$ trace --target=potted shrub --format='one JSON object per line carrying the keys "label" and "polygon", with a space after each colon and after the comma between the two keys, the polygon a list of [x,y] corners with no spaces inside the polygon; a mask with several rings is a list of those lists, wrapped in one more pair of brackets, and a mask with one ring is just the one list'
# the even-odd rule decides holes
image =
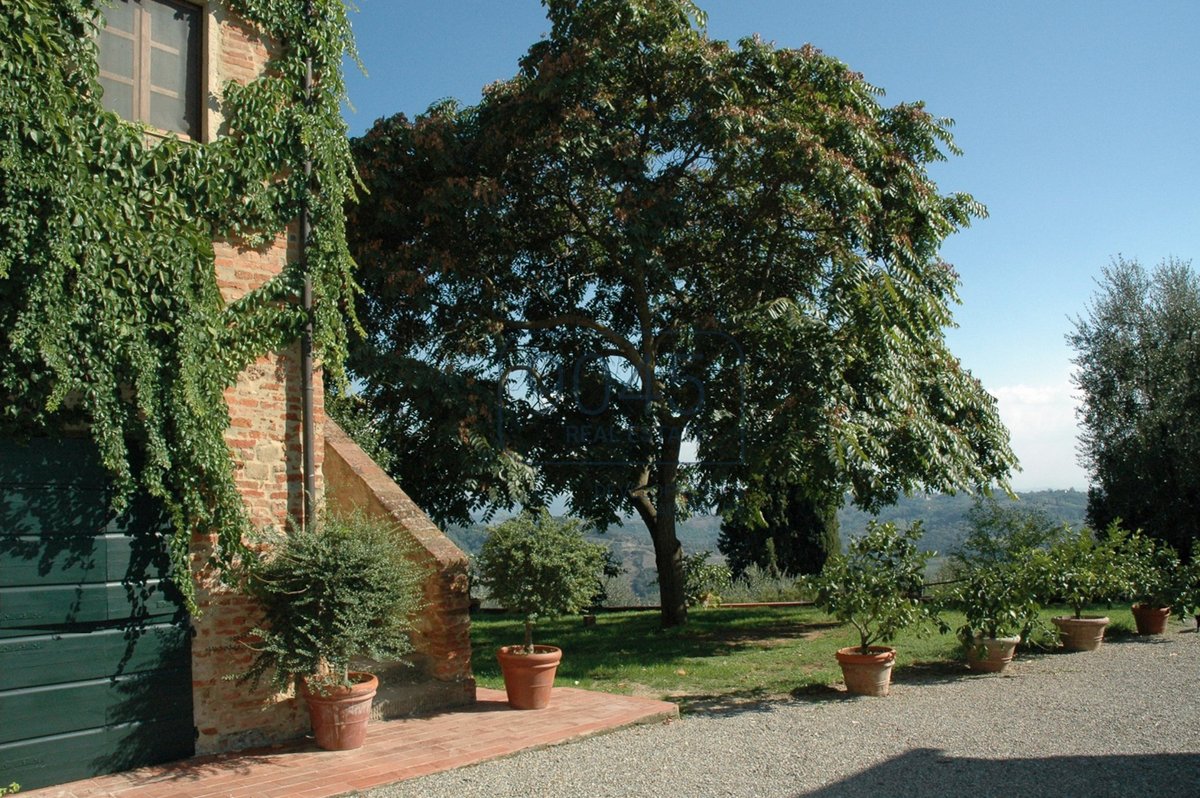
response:
{"label": "potted shrub", "polygon": [[548,706],[555,674],[562,655],[561,648],[533,644],[532,632],[536,620],[576,612],[590,605],[604,570],[606,547],[584,540],[580,521],[573,519],[557,520],[544,509],[534,513],[526,512],[491,528],[475,562],[479,583],[487,590],[489,597],[507,609],[522,614],[524,621],[524,642],[520,645],[502,646],[497,653],[510,706],[519,709],[539,709]]}
{"label": "potted shrub", "polygon": [[841,621],[854,627],[859,637],[859,645],[841,649],[836,653],[848,691],[859,695],[887,696],[896,649],[880,644],[891,642],[898,631],[927,620],[945,628],[934,607],[922,601],[925,567],[932,553],[919,551],[917,545],[921,532],[920,522],[914,523],[907,531],[900,531],[893,523],[879,524],[871,521],[865,535],[849,542],[846,553],[831,554],[820,574],[810,581],[817,594],[817,604]]}
{"label": "potted shrub", "polygon": [[257,653],[250,668],[235,678],[257,682],[270,671],[275,687],[285,689],[293,680],[306,700],[317,745],[328,750],[343,750],[362,746],[378,679],[372,674],[350,670],[353,659],[397,660],[412,650],[410,638],[414,614],[419,610],[423,571],[407,557],[408,551],[391,523],[358,515],[325,515],[312,530],[293,529],[285,535],[268,536],[262,555],[247,562],[244,575],[247,592],[258,600],[264,613],[264,625],[251,630],[247,644]]}
{"label": "potted shrub", "polygon": [[958,634],[965,647],[969,668],[981,672],[1002,672],[1011,661],[1023,632],[1037,622],[1039,608],[1035,586],[1023,567],[1022,561],[976,566],[962,572],[950,595],[953,605],[965,614],[965,621]]}
{"label": "potted shrub", "polygon": [[1043,593],[1048,600],[1064,601],[1073,609],[1073,616],[1052,617],[1052,622],[1058,627],[1063,645],[1069,650],[1090,651],[1099,647],[1109,620],[1107,616],[1082,615],[1084,608],[1091,603],[1112,601],[1128,591],[1128,577],[1120,552],[1127,534],[1114,522],[1101,537],[1085,526],[1076,530],[1066,527],[1047,549],[1037,552],[1037,565]]}
{"label": "potted shrub", "polygon": [[1194,616],[1197,627],[1197,632],[1200,633],[1200,547],[1196,547],[1191,561],[1186,565],[1180,567],[1176,574],[1174,594],[1173,609],[1181,619],[1186,619],[1189,615]]}
{"label": "potted shrub", "polygon": [[1180,578],[1181,568],[1179,557],[1171,546],[1137,532],[1127,538],[1121,551],[1129,584],[1129,595],[1133,603],[1131,608],[1139,635],[1163,634],[1173,606],[1177,603],[1178,594],[1183,588]]}
{"label": "potted shrub", "polygon": [[959,548],[952,554],[949,601],[966,616],[958,634],[965,647],[968,665],[973,671],[1000,672],[1006,668],[1022,640],[1040,626],[1037,576],[1029,566],[1032,552],[1048,543],[1058,532],[1056,525],[1036,509],[1001,505],[993,499],[976,499],[968,515],[970,529]]}

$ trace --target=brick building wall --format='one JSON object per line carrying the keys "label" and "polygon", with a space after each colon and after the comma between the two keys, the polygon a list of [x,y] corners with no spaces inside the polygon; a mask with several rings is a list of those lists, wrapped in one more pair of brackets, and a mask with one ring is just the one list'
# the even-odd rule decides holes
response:
{"label": "brick building wall", "polygon": [[368,668],[379,675],[381,682],[375,705],[381,717],[394,717],[474,702],[475,684],[470,665],[470,637],[468,557],[454,545],[388,475],[332,421],[327,419],[324,438],[325,447],[324,472],[329,510],[340,511],[359,511],[370,517],[384,518],[411,544],[410,555],[427,573],[423,588],[423,609],[416,621],[412,641],[415,649],[408,666]]}
{"label": "brick building wall", "polygon": [[[198,755],[299,737],[307,731],[306,710],[292,694],[277,695],[265,685],[256,689],[224,678],[248,666],[252,652],[236,641],[253,627],[259,615],[251,600],[231,590],[202,567],[214,539],[200,536],[193,544],[199,614],[193,624],[193,699]],[[284,528],[291,518],[300,518],[303,512],[302,449],[299,347],[262,357],[241,374],[235,386],[226,391],[231,423],[225,437],[235,461],[235,480],[255,528]],[[246,82],[259,76],[269,59],[269,46],[255,31],[216,2],[205,4],[205,81],[210,98],[228,81]],[[255,251],[224,241],[214,242],[216,277],[225,301],[234,301],[279,273],[296,253],[294,231]],[[319,373],[315,378],[316,452],[318,492],[321,488],[323,398]],[[206,141],[220,134],[219,99],[210,100],[203,128]]]}
{"label": "brick building wall", "polygon": [[[465,558],[407,498],[395,504],[397,487],[334,426],[335,446],[326,447],[322,380],[314,374],[315,447],[318,505],[325,490],[326,451],[331,451],[340,484],[368,486],[355,494],[353,486],[341,492],[340,507],[364,506],[368,512],[380,511],[380,494],[418,547],[418,557],[432,568],[426,590],[427,612],[419,622],[415,668],[381,666],[381,695],[376,706],[386,717],[474,701],[474,681],[471,677]],[[197,731],[196,754],[206,754],[297,738],[308,730],[307,710],[293,694],[276,694],[265,686],[255,689],[225,678],[248,667],[253,654],[236,640],[245,636],[259,617],[253,602],[224,585],[203,566],[215,538],[201,536],[192,541],[199,614],[193,621],[193,708]],[[303,513],[300,357],[298,344],[253,363],[226,393],[231,423],[225,437],[235,461],[235,479],[254,526],[281,528]],[[269,44],[217,2],[206,2],[205,7],[206,84],[210,98],[203,127],[205,141],[221,133],[219,101],[211,96],[228,80],[246,82],[260,75],[269,58]],[[235,300],[279,273],[298,252],[293,231],[254,251],[223,241],[214,242],[216,278],[226,302]]]}

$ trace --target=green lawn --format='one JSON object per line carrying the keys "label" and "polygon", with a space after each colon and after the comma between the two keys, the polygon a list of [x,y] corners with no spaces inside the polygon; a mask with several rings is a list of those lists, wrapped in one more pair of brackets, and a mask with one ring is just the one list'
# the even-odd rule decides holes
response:
{"label": "green lawn", "polygon": [[[858,642],[853,632],[812,607],[796,608],[716,608],[691,610],[687,627],[661,631],[657,612],[600,613],[595,626],[585,628],[579,616],[544,622],[535,627],[534,642],[557,645],[565,651],[555,684],[616,693],[643,695],[675,701],[686,707],[827,692],[841,677],[833,652]],[[962,652],[953,634],[940,634],[932,628],[923,634],[909,631],[892,644],[898,649],[894,680],[966,673]],[[521,642],[523,623],[514,616],[480,614],[472,619],[473,670],[480,685],[502,689],[503,685],[493,651],[500,646]],[[1134,628],[1127,605],[1099,610],[1114,620],[1108,635],[1119,637]],[[961,623],[961,616],[946,612],[945,619],[953,628]],[[1060,607],[1043,611],[1044,618],[1068,613]]]}

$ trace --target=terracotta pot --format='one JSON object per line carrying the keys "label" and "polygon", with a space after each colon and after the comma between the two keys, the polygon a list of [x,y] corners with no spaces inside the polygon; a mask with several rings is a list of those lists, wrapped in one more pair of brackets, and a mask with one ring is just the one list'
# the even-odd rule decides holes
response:
{"label": "terracotta pot", "polygon": [[542,709],[549,705],[555,675],[562,656],[561,649],[550,646],[535,645],[533,654],[523,653],[524,646],[506,646],[499,649],[497,655],[503,676],[509,705],[516,709]]}
{"label": "terracotta pot", "polygon": [[1136,628],[1139,635],[1156,635],[1164,633],[1171,612],[1170,607],[1162,607],[1140,604],[1134,604],[1131,608],[1135,621]]}
{"label": "terracotta pot", "polygon": [[350,672],[349,677],[353,683],[350,687],[320,692],[310,690],[306,684],[302,684],[302,692],[308,704],[311,725],[318,747],[328,750],[348,750],[361,747],[365,740],[372,702],[379,684],[377,677],[369,673]]}
{"label": "terracotta pot", "polygon": [[1052,622],[1058,627],[1063,645],[1069,650],[1080,651],[1091,651],[1096,649],[1102,644],[1104,631],[1109,622],[1109,617],[1091,617],[1075,618],[1071,616],[1051,618]]}
{"label": "terracotta pot", "polygon": [[976,636],[967,647],[967,662],[970,670],[986,673],[998,673],[1003,671],[1012,660],[1016,649],[1021,640],[1020,636],[995,638],[988,638]]}
{"label": "terracotta pot", "polygon": [[868,654],[863,654],[858,646],[840,649],[835,654],[842,669],[844,681],[849,692],[859,695],[872,696],[887,696],[890,689],[891,674],[895,658],[895,649],[882,646],[870,646]]}

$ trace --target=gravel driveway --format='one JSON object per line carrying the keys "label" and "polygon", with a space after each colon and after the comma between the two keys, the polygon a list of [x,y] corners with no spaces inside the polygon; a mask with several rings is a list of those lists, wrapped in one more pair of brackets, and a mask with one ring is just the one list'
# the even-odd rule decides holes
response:
{"label": "gravel driveway", "polygon": [[1200,798],[1200,636],[1172,622],[1165,636],[1105,643],[1098,652],[1023,656],[1003,676],[956,674],[898,677],[888,698],[810,697],[691,713],[669,724],[635,728],[373,790],[362,795],[371,798],[451,798],[521,796],[573,798],[616,796],[768,796],[829,798],[927,796],[966,798],[1052,796]]}

